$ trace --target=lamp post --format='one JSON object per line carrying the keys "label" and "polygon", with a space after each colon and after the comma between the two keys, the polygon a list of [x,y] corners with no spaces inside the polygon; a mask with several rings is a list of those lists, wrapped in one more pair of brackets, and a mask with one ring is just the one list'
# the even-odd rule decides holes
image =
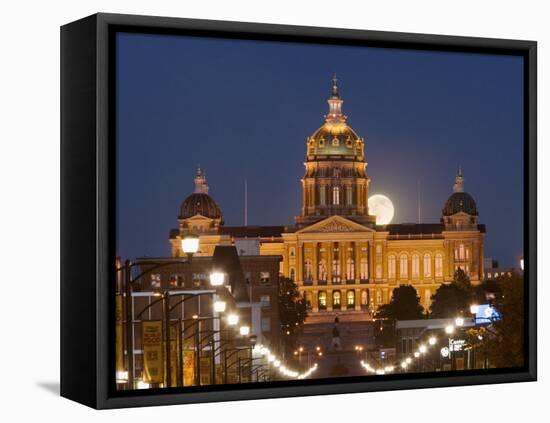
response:
{"label": "lamp post", "polygon": [[[155,269],[173,264],[173,262],[163,262],[155,263],[147,262],[154,265],[140,274],[132,280],[131,271],[133,267],[141,263],[137,261],[126,260],[124,265],[125,275],[125,306],[126,328],[126,346],[127,356],[128,378],[128,385],[130,389],[134,389],[134,353],[133,330],[133,318],[132,285],[142,277]],[[181,240],[181,248],[187,256],[187,262],[191,262],[192,255],[198,251],[199,243],[199,237],[193,234],[188,234]]]}

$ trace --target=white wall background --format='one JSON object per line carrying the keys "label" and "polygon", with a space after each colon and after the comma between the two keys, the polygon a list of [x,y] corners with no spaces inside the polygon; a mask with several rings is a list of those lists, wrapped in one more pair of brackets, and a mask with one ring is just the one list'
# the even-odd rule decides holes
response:
{"label": "white wall background", "polygon": [[[0,252],[2,297],[0,317],[0,419],[4,421],[50,421],[54,419],[89,421],[151,421],[155,419],[195,421],[359,421],[486,422],[515,420],[524,421],[548,409],[548,343],[542,332],[550,323],[546,281],[549,275],[548,267],[539,267],[539,382],[531,383],[316,397],[96,412],[57,396],[59,338],[59,26],[98,11],[287,24],[537,40],[539,45],[539,217],[550,215],[547,184],[550,180],[548,137],[549,133],[550,33],[545,1],[479,1],[463,0],[459,2],[427,1],[286,1],[187,1],[143,0],[25,1],[4,2],[1,7],[0,116]],[[539,239],[550,239],[548,220],[540,219]],[[543,263],[549,247],[540,243],[539,258]]]}

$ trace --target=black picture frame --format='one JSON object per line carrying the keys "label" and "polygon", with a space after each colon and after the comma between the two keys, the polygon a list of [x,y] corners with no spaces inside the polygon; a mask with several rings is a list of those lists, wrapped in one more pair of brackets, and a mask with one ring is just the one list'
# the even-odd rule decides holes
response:
{"label": "black picture frame", "polygon": [[[97,409],[344,393],[533,381],[537,378],[536,248],[537,228],[536,204],[537,70],[537,44],[533,41],[526,41],[294,26],[126,15],[99,13],[61,27],[61,395]],[[145,33],[197,35],[213,37],[388,47],[423,50],[493,53],[518,55],[524,57],[524,226],[526,358],[524,369],[491,369],[483,371],[443,372],[437,374],[387,375],[352,378],[271,382],[263,386],[251,384],[204,387],[183,392],[177,388],[117,392],[114,388],[114,331],[113,327],[114,297],[110,288],[114,282],[115,175],[114,64],[115,54],[113,38],[117,30]]]}

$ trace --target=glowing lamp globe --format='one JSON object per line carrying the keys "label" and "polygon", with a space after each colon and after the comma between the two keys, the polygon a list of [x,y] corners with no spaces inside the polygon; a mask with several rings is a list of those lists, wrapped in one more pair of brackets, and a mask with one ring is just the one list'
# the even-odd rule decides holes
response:
{"label": "glowing lamp globe", "polygon": [[188,234],[182,239],[181,243],[181,247],[184,253],[188,255],[192,255],[196,253],[198,251],[199,247],[199,237],[196,235],[192,234]]}
{"label": "glowing lamp globe", "polygon": [[386,195],[377,194],[370,197],[368,201],[369,214],[376,216],[376,225],[385,225],[389,224],[392,220],[394,216],[394,207],[392,202]]}
{"label": "glowing lamp globe", "polygon": [[239,319],[239,316],[235,314],[231,314],[227,316],[227,321],[228,325],[233,326],[234,326],[238,323]]}
{"label": "glowing lamp globe", "polygon": [[210,284],[213,286],[219,286],[223,285],[225,278],[225,277],[224,273],[216,271],[210,274]]}
{"label": "glowing lamp globe", "polygon": [[225,311],[226,307],[226,302],[224,301],[219,300],[214,302],[214,311],[220,313]]}

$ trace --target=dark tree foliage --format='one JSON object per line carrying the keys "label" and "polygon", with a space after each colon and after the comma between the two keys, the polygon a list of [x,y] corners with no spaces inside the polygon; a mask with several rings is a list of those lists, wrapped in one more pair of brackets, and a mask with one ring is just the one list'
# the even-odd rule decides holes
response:
{"label": "dark tree foliage", "polygon": [[281,328],[283,335],[283,339],[288,338],[292,338],[301,327],[307,315],[306,303],[304,298],[300,294],[295,282],[288,278],[281,277],[279,281],[279,290],[278,297]]}
{"label": "dark tree foliage", "polygon": [[440,286],[432,297],[432,301],[430,311],[430,318],[452,318],[463,315],[469,315],[470,297],[469,292],[452,283],[450,284],[443,284]]}
{"label": "dark tree foliage", "polygon": [[430,317],[435,318],[451,318],[463,315],[469,315],[469,308],[472,303],[477,302],[475,296],[482,296],[481,291],[478,292],[471,284],[468,276],[460,267],[455,273],[451,284],[442,284],[432,297],[432,301],[430,309]]}
{"label": "dark tree foliage", "polygon": [[488,332],[488,336],[483,339],[487,353],[490,366],[499,367],[521,367],[524,363],[524,283],[522,275],[513,272],[511,277],[503,276],[497,278],[497,283],[500,288],[501,295],[495,302],[495,306],[501,317],[487,328]]}
{"label": "dark tree foliage", "polygon": [[472,287],[469,276],[466,273],[463,269],[459,268],[455,271],[455,273],[453,279],[453,283],[458,287],[464,290],[465,291],[470,291]]}
{"label": "dark tree foliage", "polygon": [[378,310],[377,317],[399,320],[412,320],[424,318],[423,312],[423,308],[420,304],[420,300],[414,287],[409,285],[403,285],[393,290],[391,301],[387,304],[380,306]]}

